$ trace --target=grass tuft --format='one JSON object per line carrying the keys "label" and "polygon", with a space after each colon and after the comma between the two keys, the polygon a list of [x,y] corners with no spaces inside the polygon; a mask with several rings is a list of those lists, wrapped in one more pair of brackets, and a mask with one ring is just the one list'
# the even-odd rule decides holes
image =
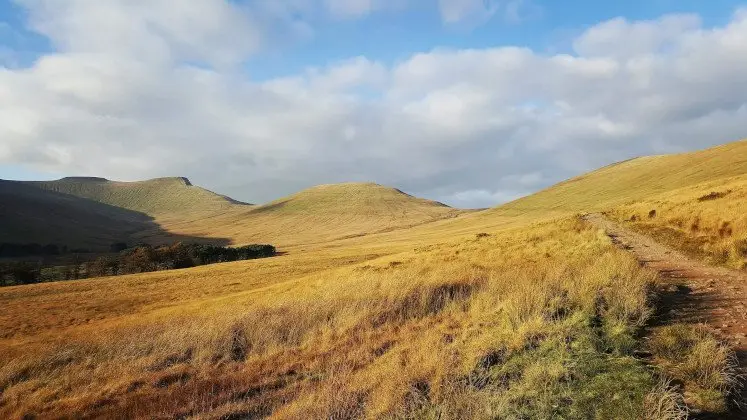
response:
{"label": "grass tuft", "polygon": [[648,345],[657,366],[661,368],[665,375],[683,384],[688,401],[692,407],[709,412],[723,413],[728,410],[729,399],[741,385],[741,378],[738,372],[738,364],[734,352],[727,346],[717,340],[705,327],[679,324],[658,328],[651,336]]}

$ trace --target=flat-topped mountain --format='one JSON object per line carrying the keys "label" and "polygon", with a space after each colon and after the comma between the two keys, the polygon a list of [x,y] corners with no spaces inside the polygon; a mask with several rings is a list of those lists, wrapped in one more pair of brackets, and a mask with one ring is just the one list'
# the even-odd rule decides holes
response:
{"label": "flat-topped mountain", "polygon": [[111,243],[128,239],[133,233],[146,229],[156,227],[147,215],[133,211],[62,193],[37,188],[24,182],[8,181],[0,180],[0,242],[15,243],[25,243],[56,244],[79,248],[107,249]]}
{"label": "flat-topped mountain", "polygon": [[120,182],[94,177],[67,177],[56,181],[26,182],[26,184],[42,189],[70,195],[125,209],[136,211],[152,216],[179,215],[221,211],[242,203],[193,185],[187,178],[180,177],[160,178],[144,181],[132,182]]}

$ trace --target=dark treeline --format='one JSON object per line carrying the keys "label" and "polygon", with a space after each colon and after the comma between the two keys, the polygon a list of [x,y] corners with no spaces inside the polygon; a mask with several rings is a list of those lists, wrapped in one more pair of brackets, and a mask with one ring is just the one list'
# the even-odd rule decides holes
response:
{"label": "dark treeline", "polygon": [[43,261],[32,262],[26,261],[17,261],[0,263],[0,286],[18,285],[54,281],[80,279],[94,277],[110,276],[186,268],[202,265],[268,257],[276,255],[276,248],[271,245],[251,245],[234,248],[207,245],[178,243],[172,245],[155,247],[148,245],[140,245],[130,248],[123,244],[114,244],[111,250],[124,249],[115,254],[102,256],[83,261],[80,255],[75,254],[71,262],[64,265],[45,265]]}

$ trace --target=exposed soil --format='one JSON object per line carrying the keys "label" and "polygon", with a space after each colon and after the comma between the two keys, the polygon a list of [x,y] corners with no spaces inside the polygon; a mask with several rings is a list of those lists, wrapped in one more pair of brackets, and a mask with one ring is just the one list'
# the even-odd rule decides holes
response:
{"label": "exposed soil", "polygon": [[[604,230],[614,243],[633,254],[641,264],[658,272],[663,281],[668,282],[672,292],[664,295],[665,312],[658,322],[672,321],[706,325],[720,338],[731,345],[737,355],[742,373],[747,373],[747,273],[720,267],[714,267],[689,258],[678,252],[653,240],[649,237],[638,233],[607,219],[603,215],[597,213],[587,215],[583,218],[593,225]],[[732,412],[727,418],[747,418],[747,411]],[[742,401],[747,401],[747,388],[742,393]]]}

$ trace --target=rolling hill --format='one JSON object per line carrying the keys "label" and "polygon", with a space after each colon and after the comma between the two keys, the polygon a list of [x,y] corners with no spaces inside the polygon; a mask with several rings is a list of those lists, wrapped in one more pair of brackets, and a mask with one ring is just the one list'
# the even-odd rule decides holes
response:
{"label": "rolling hill", "polygon": [[[115,241],[162,243],[183,240],[193,242],[209,242],[242,244],[260,242],[287,246],[308,244],[408,227],[458,216],[462,212],[437,202],[416,198],[398,190],[371,183],[350,183],[317,186],[260,206],[249,205],[192,185],[186,178],[163,178],[138,182],[119,182],[98,178],[71,177],[55,181],[6,182],[5,212],[14,216],[5,220],[10,225],[0,237],[0,241],[17,242],[53,242],[72,238],[76,246],[102,249]],[[26,203],[31,196],[37,201]]]}
{"label": "rolling hill", "polygon": [[434,201],[413,197],[399,190],[372,183],[343,183],[317,186],[263,205],[249,208],[234,207],[226,211],[217,213],[212,216],[186,221],[166,221],[163,226],[171,232],[186,235],[210,237],[214,235],[233,238],[234,243],[269,242],[283,247],[310,244],[415,226],[458,216],[464,212]]}
{"label": "rolling hill", "polygon": [[111,244],[117,242],[132,243],[143,240],[142,232],[148,232],[154,243],[171,242],[208,242],[218,244],[228,244],[227,239],[214,236],[208,239],[171,234],[162,228],[157,218],[195,218],[234,208],[246,208],[250,206],[194,186],[185,178],[165,178],[139,182],[115,182],[100,178],[87,178],[75,177],[52,181],[0,181],[0,242],[54,244],[64,245],[70,248],[82,248],[97,252],[108,250]]}

